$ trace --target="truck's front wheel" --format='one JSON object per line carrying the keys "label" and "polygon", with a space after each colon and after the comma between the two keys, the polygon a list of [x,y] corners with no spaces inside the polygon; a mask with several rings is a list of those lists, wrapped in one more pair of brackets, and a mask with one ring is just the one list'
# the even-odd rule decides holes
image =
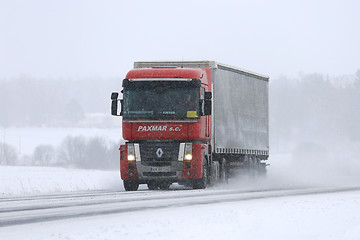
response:
{"label": "truck's front wheel", "polygon": [[155,190],[159,188],[159,186],[155,181],[151,181],[147,183],[147,185],[149,190]]}
{"label": "truck's front wheel", "polygon": [[169,190],[171,183],[166,182],[162,182],[161,184],[160,182],[159,188],[162,190]]}
{"label": "truck's front wheel", "polygon": [[207,187],[208,177],[208,165],[204,165],[203,168],[203,172],[202,177],[203,178],[194,180],[193,185],[193,189],[205,189]]}
{"label": "truck's front wheel", "polygon": [[128,191],[137,191],[139,186],[139,182],[135,180],[123,180],[125,190]]}

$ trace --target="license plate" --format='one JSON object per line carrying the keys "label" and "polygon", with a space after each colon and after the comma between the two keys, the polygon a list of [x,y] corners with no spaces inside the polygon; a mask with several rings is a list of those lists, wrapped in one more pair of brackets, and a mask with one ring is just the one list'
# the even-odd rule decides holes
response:
{"label": "license plate", "polygon": [[150,170],[152,171],[150,172],[158,172],[162,170],[161,168],[152,167]]}
{"label": "license plate", "polygon": [[171,170],[170,167],[166,166],[168,167],[151,167],[150,170],[152,172],[169,172]]}

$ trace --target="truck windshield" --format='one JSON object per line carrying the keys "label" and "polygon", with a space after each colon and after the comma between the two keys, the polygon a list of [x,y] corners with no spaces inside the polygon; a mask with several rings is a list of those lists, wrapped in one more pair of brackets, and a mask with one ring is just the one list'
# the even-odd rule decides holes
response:
{"label": "truck windshield", "polygon": [[156,88],[124,88],[124,102],[123,117],[129,119],[144,118],[155,119],[153,118],[162,119],[174,119],[197,118],[199,117],[199,88],[180,88],[158,87]]}

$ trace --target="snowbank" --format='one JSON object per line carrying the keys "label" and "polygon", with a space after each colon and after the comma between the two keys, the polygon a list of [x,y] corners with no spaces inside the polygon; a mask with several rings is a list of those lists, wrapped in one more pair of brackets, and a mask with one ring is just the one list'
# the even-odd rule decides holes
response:
{"label": "snowbank", "polygon": [[75,169],[69,169],[50,167],[26,167],[0,166],[0,195],[15,195],[32,194],[47,193],[71,191],[92,190],[115,189],[122,189],[122,183],[118,171],[83,170]]}

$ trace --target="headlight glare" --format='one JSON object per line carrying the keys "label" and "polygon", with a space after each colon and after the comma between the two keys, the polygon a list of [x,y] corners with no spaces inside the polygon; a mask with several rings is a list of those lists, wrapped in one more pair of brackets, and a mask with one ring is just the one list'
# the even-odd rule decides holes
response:
{"label": "headlight glare", "polygon": [[134,161],[136,159],[135,154],[135,149],[134,144],[128,144],[127,147],[127,160],[130,161]]}
{"label": "headlight glare", "polygon": [[192,150],[192,143],[186,143],[185,146],[185,153],[184,160],[187,161],[191,161],[193,159]]}
{"label": "headlight glare", "polygon": [[192,160],[192,154],[186,154],[185,156],[185,160],[189,161]]}
{"label": "headlight glare", "polygon": [[128,161],[134,161],[135,160],[135,156],[133,154],[129,154],[127,157]]}

